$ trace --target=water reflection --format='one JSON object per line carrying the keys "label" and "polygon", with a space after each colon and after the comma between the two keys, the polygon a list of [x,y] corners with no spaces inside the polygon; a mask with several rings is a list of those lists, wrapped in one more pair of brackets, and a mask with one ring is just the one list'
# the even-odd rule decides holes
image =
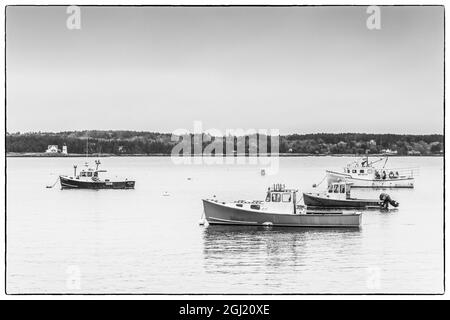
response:
{"label": "water reflection", "polygon": [[[333,250],[333,255],[348,254],[348,248],[344,249],[341,245],[334,247],[337,243],[345,243],[352,242],[356,244],[360,243],[361,230],[356,228],[341,228],[337,229],[317,228],[298,228],[231,226],[210,225],[204,229],[203,238],[204,246],[203,251],[205,271],[212,273],[221,273],[236,274],[260,272],[269,273],[282,271],[292,273],[306,267],[311,267],[320,260],[320,253]],[[330,255],[321,257],[329,259]]]}

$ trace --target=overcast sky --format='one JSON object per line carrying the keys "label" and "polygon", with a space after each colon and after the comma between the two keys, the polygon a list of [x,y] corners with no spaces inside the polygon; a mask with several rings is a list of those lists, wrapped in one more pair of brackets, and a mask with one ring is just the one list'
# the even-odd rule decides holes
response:
{"label": "overcast sky", "polygon": [[443,7],[381,7],[381,30],[370,30],[366,27],[367,7],[81,7],[81,30],[69,30],[66,26],[66,7],[9,7],[7,12],[7,128],[8,132],[25,131],[57,131],[91,129],[122,129],[170,132],[178,128],[193,129],[193,120],[203,121],[203,129],[254,128],[279,129],[281,133],[351,132],[386,133],[443,133]]}

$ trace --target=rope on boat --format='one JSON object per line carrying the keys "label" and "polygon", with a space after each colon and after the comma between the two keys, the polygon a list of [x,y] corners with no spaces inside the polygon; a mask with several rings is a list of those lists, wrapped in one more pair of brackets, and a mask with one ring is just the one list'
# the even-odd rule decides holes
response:
{"label": "rope on boat", "polygon": [[302,199],[303,201],[303,195],[298,199],[300,200],[296,201],[296,206]]}
{"label": "rope on boat", "polygon": [[315,184],[315,186],[313,184],[313,187],[316,187],[320,186],[326,178],[327,176],[326,174],[321,181],[319,182],[321,183]]}
{"label": "rope on boat", "polygon": [[57,178],[53,185],[47,185],[46,188],[52,188],[58,183],[59,177],[57,177]]}

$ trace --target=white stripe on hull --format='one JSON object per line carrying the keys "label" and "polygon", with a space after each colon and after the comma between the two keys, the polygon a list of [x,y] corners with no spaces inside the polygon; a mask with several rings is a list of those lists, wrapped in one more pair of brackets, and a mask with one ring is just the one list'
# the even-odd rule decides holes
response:
{"label": "white stripe on hull", "polygon": [[77,188],[78,188],[78,186],[69,184],[66,183],[61,181],[61,185],[64,187]]}
{"label": "white stripe on hull", "polygon": [[209,223],[213,223],[217,221],[218,223],[225,224],[231,224],[248,225],[255,225],[259,224],[257,222],[241,221],[237,221],[224,219],[212,217],[207,218],[212,221],[209,222]]}

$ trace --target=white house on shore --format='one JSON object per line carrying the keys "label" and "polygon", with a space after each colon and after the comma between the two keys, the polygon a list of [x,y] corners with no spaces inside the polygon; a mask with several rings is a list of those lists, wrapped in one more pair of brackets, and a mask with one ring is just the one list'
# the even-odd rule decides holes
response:
{"label": "white house on shore", "polygon": [[48,145],[48,147],[46,151],[46,153],[58,153],[58,146],[56,145]]}
{"label": "white house on shore", "polygon": [[62,146],[62,150],[58,149],[58,145],[48,145],[48,147],[46,151],[44,152],[49,153],[57,153],[68,154],[68,150],[66,145],[65,144]]}
{"label": "white house on shore", "polygon": [[381,152],[382,154],[387,155],[397,155],[398,153],[398,151],[396,150],[386,149],[382,149]]}

